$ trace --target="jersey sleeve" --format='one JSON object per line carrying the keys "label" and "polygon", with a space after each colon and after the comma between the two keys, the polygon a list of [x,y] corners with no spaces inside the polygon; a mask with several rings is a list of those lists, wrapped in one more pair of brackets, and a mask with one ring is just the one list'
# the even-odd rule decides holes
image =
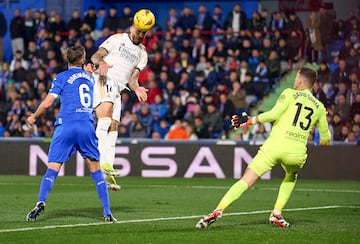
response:
{"label": "jersey sleeve", "polygon": [[259,115],[258,118],[259,122],[262,123],[275,121],[276,119],[280,117],[287,108],[289,106],[289,102],[291,98],[290,95],[291,97],[290,89],[285,89],[278,98],[276,103],[272,109]]}
{"label": "jersey sleeve", "polygon": [[56,76],[53,81],[52,84],[51,88],[50,88],[48,93],[54,95],[56,97],[60,95],[62,91],[64,86],[64,81],[63,83],[61,77],[57,76]]}
{"label": "jersey sleeve", "polygon": [[115,47],[118,42],[118,37],[120,37],[120,34],[117,34],[113,35],[106,39],[100,46],[100,47],[105,49],[109,52],[108,53],[112,51]]}
{"label": "jersey sleeve", "polygon": [[148,56],[144,46],[141,43],[141,51],[142,49],[141,53],[140,60],[137,66],[137,68],[141,71],[145,68],[148,62]]}

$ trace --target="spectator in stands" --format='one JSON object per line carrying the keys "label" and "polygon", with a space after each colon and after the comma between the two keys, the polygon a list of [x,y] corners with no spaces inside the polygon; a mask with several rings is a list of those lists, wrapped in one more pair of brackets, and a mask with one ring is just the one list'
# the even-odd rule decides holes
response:
{"label": "spectator in stands", "polygon": [[311,90],[313,95],[321,102],[323,103],[326,108],[328,105],[327,98],[325,93],[320,85],[320,84],[317,80],[313,85],[312,90]]}
{"label": "spectator in stands", "polygon": [[67,30],[73,29],[79,32],[83,22],[81,18],[80,11],[78,9],[74,9],[71,16],[70,20],[67,23]]}
{"label": "spectator in stands", "polygon": [[96,48],[98,48],[101,44],[102,43],[110,36],[111,36],[111,31],[108,27],[104,27],[102,31],[102,35],[96,40],[94,45],[95,45]]}
{"label": "spectator in stands", "polygon": [[327,61],[322,61],[319,66],[319,69],[317,70],[318,74],[318,80],[319,84],[322,88],[323,92],[324,90],[325,95],[328,94],[331,89],[333,89],[333,85],[331,81],[331,75],[332,75],[326,62]]}
{"label": "spectator in stands", "polygon": [[172,140],[188,140],[189,138],[189,136],[187,132],[183,126],[182,124],[182,120],[180,119],[176,119],[174,122],[174,123],[169,130],[169,131],[165,137],[165,139]]}
{"label": "spectator in stands", "polygon": [[152,120],[153,125],[159,125],[160,121],[166,118],[167,113],[167,109],[166,105],[163,100],[163,98],[161,94],[157,94],[154,99],[154,103],[150,105],[150,110],[152,115],[153,121]]}
{"label": "spectator in stands", "polygon": [[223,17],[222,10],[221,6],[217,4],[217,5],[214,6],[212,20],[213,25],[211,30],[216,33],[213,33],[213,40],[216,41],[220,39],[222,35],[217,32],[221,32],[224,30],[223,23]]}
{"label": "spectator in stands", "polygon": [[172,98],[172,102],[171,100],[170,106],[168,110],[167,118],[170,123],[174,123],[176,119],[178,119],[182,120],[184,117],[186,110],[184,106],[181,102],[180,96],[178,95],[173,95]]}
{"label": "spectator in stands", "polygon": [[170,129],[170,125],[166,119],[161,119],[159,123],[154,124],[153,130],[153,134],[154,132],[159,133],[161,139],[164,139],[168,133]]}
{"label": "spectator in stands", "polygon": [[350,48],[349,52],[346,58],[345,59],[346,65],[348,69],[350,72],[355,71],[356,71],[357,67],[358,67],[358,63],[360,59],[359,60],[359,55],[355,48],[351,47],[353,48]]}
{"label": "spectator in stands", "polygon": [[[300,60],[301,56],[301,43],[300,39],[301,37],[299,33],[299,32],[292,30],[287,37],[286,41],[288,49],[288,54],[287,52],[289,64],[290,67],[295,63]],[[309,51],[309,55],[312,55],[310,49]]]}
{"label": "spectator in stands", "polygon": [[255,87],[258,91],[262,91],[263,92],[258,94],[261,98],[265,95],[270,91],[270,84],[271,86],[270,80],[270,76],[268,68],[266,65],[265,60],[261,58],[259,61],[258,65],[257,65],[254,73],[253,74],[253,80]]}
{"label": "spectator in stands", "polygon": [[101,6],[96,14],[96,12],[94,7],[90,7],[83,20],[85,24],[86,22],[92,29],[91,36],[94,40],[95,41],[101,37],[102,35],[102,31],[104,23],[106,16],[106,10],[102,5],[102,8]]}
{"label": "spectator in stands", "polygon": [[264,27],[263,25],[264,23],[261,16],[260,17],[260,13],[256,11],[253,11],[252,14],[252,16],[249,21],[248,29],[252,31],[264,31]]}
{"label": "spectator in stands", "polygon": [[168,15],[165,18],[164,27],[165,31],[172,33],[170,34],[175,34],[175,30],[177,25],[178,19],[177,10],[174,8],[170,8],[169,11]]}
{"label": "spectator in stands", "polygon": [[[97,16],[96,10],[94,6],[90,6],[87,11],[86,11],[82,21],[85,24],[89,26],[91,31],[98,30],[102,30],[100,29],[102,26],[102,22],[101,25],[97,26],[98,18],[100,19],[99,22],[102,20],[104,20],[105,16],[105,8],[101,7],[100,8],[101,10],[99,10],[99,16]],[[101,15],[101,11],[104,13],[103,15]],[[101,16],[104,17],[101,20],[101,18]],[[99,28],[99,29],[96,28],[100,27]]]}
{"label": "spectator in stands", "polygon": [[320,31],[322,38],[322,42],[324,49],[323,48],[322,59],[328,62],[332,61],[331,60],[331,45],[333,41],[332,34],[333,36],[334,30],[334,21],[332,15],[323,7],[325,6],[321,6],[319,10],[320,20]]}
{"label": "spectator in stands", "polygon": [[7,31],[7,24],[6,20],[2,11],[0,11],[0,64],[2,64],[4,60],[3,49],[3,38],[5,35]]}
{"label": "spectator in stands", "polygon": [[345,23],[344,30],[345,34],[345,38],[347,38],[352,42],[350,43],[354,44],[360,40],[358,39],[360,28],[359,21],[355,15],[352,15]]}
{"label": "spectator in stands", "polygon": [[133,16],[131,7],[129,5],[125,5],[123,8],[122,12],[122,16],[119,17],[119,23],[117,29],[118,27],[118,32],[128,32],[133,20]]}
{"label": "spectator in stands", "polygon": [[339,66],[332,74],[332,82],[333,86],[337,87],[340,82],[341,82],[345,83],[347,87],[350,87],[349,72],[348,67],[347,69],[346,61],[342,59],[340,59],[339,62]]}
{"label": "spectator in stands", "polygon": [[31,10],[30,9],[26,9],[25,12],[23,19],[24,23],[24,31],[23,35],[24,39],[24,47],[27,47],[29,42],[30,41],[34,41],[35,39],[35,35],[36,31],[35,26],[35,21],[32,14],[33,14]]}
{"label": "spectator in stands", "polygon": [[[357,80],[352,80],[351,86],[350,89],[347,90],[346,97],[346,102],[351,106],[356,100],[356,96],[359,91],[360,91],[359,86],[360,82],[356,79]],[[350,78],[352,77],[356,77],[356,73],[355,75],[353,72],[350,76]]]}
{"label": "spectator in stands", "polygon": [[194,27],[202,31],[202,36],[204,37],[205,41],[210,41],[211,37],[211,33],[210,32],[213,26],[213,19],[210,14],[207,10],[205,4],[200,4],[198,8],[198,12],[196,18],[196,23]]}
{"label": "spectator in stands", "polygon": [[222,116],[220,112],[216,109],[216,104],[212,102],[211,102],[206,105],[206,112],[204,116],[204,123],[208,128],[210,138],[219,138],[222,136],[223,130]]}
{"label": "spectator in stands", "polygon": [[26,61],[23,57],[23,52],[21,50],[17,50],[10,64],[9,68],[10,72],[14,72],[16,68],[16,63],[19,62],[21,67],[22,67],[26,70],[30,69],[29,68],[29,64],[28,61]]}
{"label": "spectator in stands", "polygon": [[225,19],[224,24],[224,28],[225,30],[229,28],[227,27],[231,27],[233,32],[235,36],[238,36],[240,30],[247,30],[248,28],[248,19],[246,14],[242,9],[240,4],[235,4],[233,7],[232,11],[228,13]]}
{"label": "spectator in stands", "polygon": [[190,7],[184,7],[184,9],[183,9],[180,17],[179,18],[176,26],[182,28],[185,32],[185,33],[189,35],[192,31],[194,28],[196,24],[196,18]]}
{"label": "spectator in stands", "polygon": [[147,138],[147,135],[146,130],[143,125],[139,122],[136,122],[132,130],[131,132],[130,130],[130,137],[133,138]]}
{"label": "spectator in stands", "polygon": [[49,29],[48,31],[53,34],[56,33],[62,33],[64,34],[67,30],[65,21],[62,18],[60,14],[55,11],[54,10],[53,14],[49,20]]}
{"label": "spectator in stands", "polygon": [[280,78],[280,59],[279,59],[277,51],[274,50],[273,49],[267,57],[265,61],[266,66],[268,69],[270,81],[270,85],[271,87],[275,87],[275,85],[277,85]]}
{"label": "spectator in stands", "polygon": [[14,17],[11,19],[10,26],[11,43],[12,51],[13,55],[15,56],[16,51],[19,50],[23,53],[24,53],[24,28],[25,30],[24,22],[23,18],[21,16],[20,9],[15,9],[13,13],[14,13]]}
{"label": "spectator in stands", "polygon": [[342,93],[338,95],[337,98],[338,103],[334,106],[334,113],[338,113],[341,117],[344,122],[347,123],[351,121],[350,114],[350,105],[346,102],[346,98],[344,94],[342,94]]}
{"label": "spectator in stands", "polygon": [[320,29],[321,20],[317,13],[314,11],[312,11],[306,21],[307,35],[306,44],[305,44],[307,48],[307,61],[310,63],[318,63],[319,53],[319,52],[323,50],[322,39]]}
{"label": "spectator in stands", "polygon": [[110,30],[110,34],[114,34],[117,30],[118,29],[119,19],[117,15],[117,10],[115,6],[111,6],[109,10],[109,14],[108,15],[104,20],[104,22],[102,28],[107,28]]}
{"label": "spectator in stands", "polygon": [[355,100],[352,104],[350,108],[350,113],[352,118],[354,118],[356,114],[359,114],[360,116],[360,91],[358,91],[356,95]]}
{"label": "spectator in stands", "polygon": [[226,93],[221,93],[219,97],[218,110],[219,111],[221,112],[223,123],[223,129],[225,133],[226,136],[228,136],[228,133],[231,128],[231,121],[232,115],[236,114],[236,110],[234,105],[232,101],[229,99],[228,98]]}
{"label": "spectator in stands", "polygon": [[277,11],[275,11],[272,15],[272,19],[270,21],[269,31],[270,29],[272,32],[277,31],[275,30],[281,31],[285,30],[286,26],[286,22],[281,12]]}
{"label": "spectator in stands", "polygon": [[351,39],[346,38],[344,41],[344,45],[341,48],[339,52],[339,58],[345,60],[349,56],[350,50],[353,46],[350,40]]}
{"label": "spectator in stands", "polygon": [[[233,81],[232,83],[232,87],[231,91],[228,95],[228,99],[233,103],[236,110],[236,114],[240,114],[243,112],[247,111],[246,96],[247,95],[245,89],[242,88],[239,81]],[[232,74],[237,74],[234,72],[232,72]]]}

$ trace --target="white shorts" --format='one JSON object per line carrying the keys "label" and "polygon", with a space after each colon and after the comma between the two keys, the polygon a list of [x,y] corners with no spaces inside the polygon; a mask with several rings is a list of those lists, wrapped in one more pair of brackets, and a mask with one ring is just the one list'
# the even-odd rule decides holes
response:
{"label": "white shorts", "polygon": [[121,84],[120,87],[118,83],[114,81],[109,78],[108,77],[105,85],[102,85],[99,81],[99,75],[95,73],[93,75],[95,80],[94,91],[94,100],[93,107],[96,108],[100,103],[105,102],[111,102],[113,105],[113,110],[112,119],[117,120],[115,121],[120,121],[121,111],[121,96],[120,94],[122,90],[126,88],[127,87]]}

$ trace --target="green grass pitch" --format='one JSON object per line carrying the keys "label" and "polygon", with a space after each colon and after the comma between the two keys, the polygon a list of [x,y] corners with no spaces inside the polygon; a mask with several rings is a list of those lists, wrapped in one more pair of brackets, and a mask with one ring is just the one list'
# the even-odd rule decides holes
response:
{"label": "green grass pitch", "polygon": [[113,214],[119,222],[112,224],[103,223],[101,207],[91,177],[58,177],[52,192],[50,193],[45,210],[38,218],[37,222],[25,222],[25,215],[33,208],[36,201],[41,177],[19,176],[9,176],[1,175],[0,180],[1,215],[0,232],[0,243],[121,243],[292,243],[360,243],[360,182],[348,181],[334,181],[304,180],[300,178],[293,194],[283,214],[286,219],[292,224],[291,228],[286,229],[268,224],[268,217],[276,197],[280,180],[262,180],[256,183],[254,188],[245,193],[241,198],[228,208],[223,217],[207,229],[196,229],[195,225],[200,218],[213,210],[222,196],[235,180],[207,178],[186,179],[178,178],[159,179],[132,177],[119,178],[118,181],[122,188],[121,192],[110,192],[110,196]]}

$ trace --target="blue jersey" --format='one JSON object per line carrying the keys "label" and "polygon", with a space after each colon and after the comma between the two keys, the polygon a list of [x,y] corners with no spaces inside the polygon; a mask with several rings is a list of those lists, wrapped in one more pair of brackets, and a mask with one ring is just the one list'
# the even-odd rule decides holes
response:
{"label": "blue jersey", "polygon": [[51,88],[49,94],[59,95],[61,104],[59,113],[56,120],[54,134],[50,146],[48,156],[48,162],[57,162],[62,163],[67,161],[71,155],[78,151],[80,152],[83,158],[89,158],[95,160],[99,159],[98,143],[93,122],[92,110],[93,98],[93,89],[94,83],[93,78],[80,68],[69,68],[71,69],[58,74],[54,80]]}
{"label": "blue jersey", "polygon": [[60,96],[60,111],[57,117],[56,124],[61,124],[66,121],[83,120],[93,120],[92,112],[93,110],[92,105],[94,81],[93,77],[91,76],[81,68],[71,68],[67,70],[58,74],[54,80],[51,88],[49,92],[51,94],[55,94]]}

